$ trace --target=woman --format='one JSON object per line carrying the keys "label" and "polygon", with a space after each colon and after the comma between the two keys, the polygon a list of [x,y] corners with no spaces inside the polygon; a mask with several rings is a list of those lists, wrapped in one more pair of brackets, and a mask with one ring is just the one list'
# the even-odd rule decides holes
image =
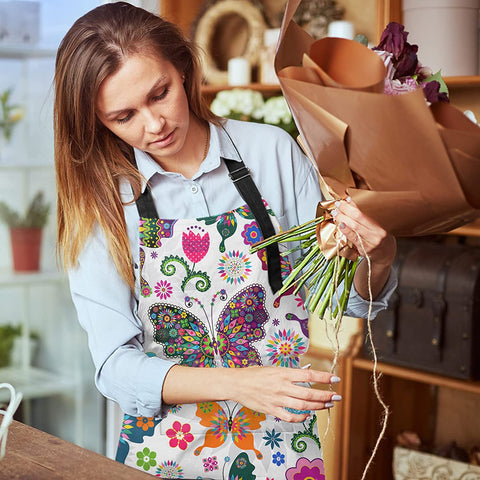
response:
{"label": "woman", "polygon": [[[290,294],[276,295],[281,276],[290,266],[273,250],[250,254],[250,247],[262,236],[312,218],[321,195],[315,171],[289,136],[275,127],[220,119],[211,113],[200,94],[201,75],[197,52],[174,25],[128,3],[118,2],[96,8],[78,20],[63,39],[57,54],[55,82],[55,153],[58,190],[58,243],[64,266],[69,270],[71,289],[81,325],[87,331],[99,390],[119,403],[125,415],[116,459],[164,478],[289,477],[305,466],[323,476],[320,442],[314,428],[316,418],[313,411],[332,407],[340,398],[334,391],[310,389],[308,384],[331,384],[341,380],[330,373],[298,368],[300,357],[308,348],[307,316],[301,299]],[[370,285],[366,261],[357,270],[348,313],[367,316],[369,285],[374,297],[373,312],[385,307],[387,297],[396,284],[389,271],[395,254],[395,240],[362,214],[352,202],[341,201],[335,216],[342,231],[372,263]]]}

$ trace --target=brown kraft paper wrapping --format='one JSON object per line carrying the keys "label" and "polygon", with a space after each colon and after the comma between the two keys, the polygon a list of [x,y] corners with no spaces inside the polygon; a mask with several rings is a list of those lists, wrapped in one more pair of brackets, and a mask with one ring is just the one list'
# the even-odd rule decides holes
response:
{"label": "brown kraft paper wrapping", "polygon": [[276,54],[275,66],[283,93],[290,107],[301,136],[300,142],[307,154],[317,167],[322,190],[327,198],[336,199],[350,195],[362,211],[380,224],[384,229],[397,236],[411,236],[443,233],[468,223],[480,215],[480,128],[472,122],[460,111],[448,103],[427,104],[421,88],[415,91],[399,95],[387,95],[382,92],[386,70],[379,55],[356,41],[339,38],[325,38],[315,41],[291,19],[301,0],[288,0]]}

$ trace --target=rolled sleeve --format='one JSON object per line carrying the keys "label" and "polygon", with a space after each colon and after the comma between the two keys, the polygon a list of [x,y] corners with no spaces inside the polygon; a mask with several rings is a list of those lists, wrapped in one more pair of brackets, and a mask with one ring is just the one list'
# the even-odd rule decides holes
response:
{"label": "rolled sleeve", "polygon": [[80,257],[78,266],[69,272],[70,288],[79,321],[83,329],[87,332],[89,347],[95,367],[95,382],[100,392],[105,396],[117,402],[125,413],[136,416],[158,416],[162,409],[162,388],[166,374],[174,363],[157,357],[147,355],[142,348],[143,334],[142,325],[136,314],[136,299],[117,271],[107,252],[104,237],[97,228],[88,241]]}
{"label": "rolled sleeve", "polygon": [[365,299],[358,294],[353,283],[345,315],[348,316],[373,320],[380,311],[386,309],[388,306],[388,301],[393,292],[397,288],[398,280],[396,271],[392,267],[389,277],[382,290],[375,300],[371,302],[367,299]]}

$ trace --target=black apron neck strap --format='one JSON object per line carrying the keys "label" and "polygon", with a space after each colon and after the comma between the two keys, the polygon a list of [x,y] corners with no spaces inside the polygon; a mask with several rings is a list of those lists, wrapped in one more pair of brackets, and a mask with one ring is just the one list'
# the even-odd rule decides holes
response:
{"label": "black apron neck strap", "polygon": [[[265,239],[276,234],[273,224],[265,206],[262,198],[252,178],[248,169],[242,161],[238,161],[222,158],[229,171],[229,175],[242,198],[249,207]],[[274,243],[266,247],[269,284],[275,294],[283,285],[281,274],[281,264],[278,244]]]}
{"label": "black apron neck strap", "polygon": [[149,185],[147,184],[143,193],[137,198],[136,203],[137,209],[141,218],[158,218],[158,214],[154,203]]}

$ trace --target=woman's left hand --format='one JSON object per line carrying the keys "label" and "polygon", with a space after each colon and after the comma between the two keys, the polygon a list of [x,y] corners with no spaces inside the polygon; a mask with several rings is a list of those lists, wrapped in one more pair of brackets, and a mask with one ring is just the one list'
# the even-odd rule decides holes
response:
{"label": "woman's left hand", "polygon": [[[396,242],[395,237],[387,232],[373,220],[360,211],[354,200],[349,199],[336,202],[336,213],[334,219],[339,229],[356,248],[361,256],[369,260],[371,268],[370,282],[372,298],[375,299],[381,291],[389,277],[391,268],[396,252]],[[354,282],[356,290],[363,298],[368,299],[370,295],[368,283],[369,268],[368,261],[362,261],[357,269]]]}

